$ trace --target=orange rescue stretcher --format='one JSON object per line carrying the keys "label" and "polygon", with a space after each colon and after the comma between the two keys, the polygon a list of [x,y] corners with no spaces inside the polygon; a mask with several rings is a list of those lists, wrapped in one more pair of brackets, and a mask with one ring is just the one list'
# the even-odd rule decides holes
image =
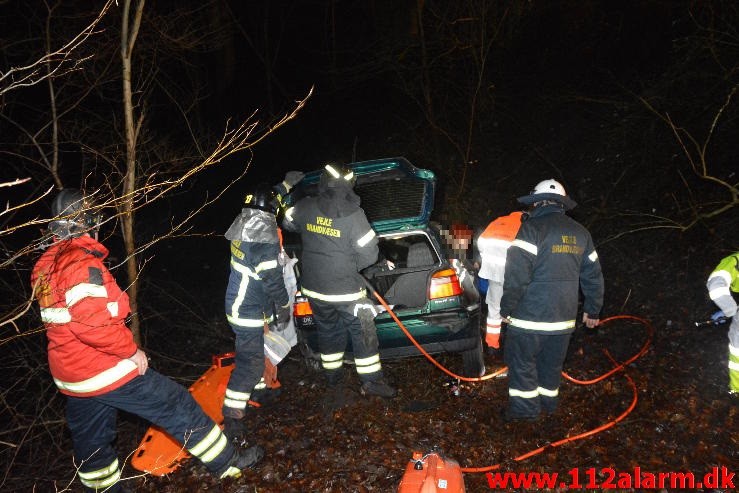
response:
{"label": "orange rescue stretcher", "polygon": [[[162,476],[172,472],[178,468],[183,461],[187,460],[190,456],[185,448],[165,431],[158,427],[152,425],[147,431],[133,455],[130,464],[139,471],[146,472],[156,476]],[[230,375],[233,370],[235,353],[231,352],[213,356],[212,365],[188,390],[206,414],[217,423],[221,424],[223,420],[222,409],[226,388]],[[277,369],[268,358],[265,358],[264,380],[268,388],[279,388],[280,384],[277,378]]]}

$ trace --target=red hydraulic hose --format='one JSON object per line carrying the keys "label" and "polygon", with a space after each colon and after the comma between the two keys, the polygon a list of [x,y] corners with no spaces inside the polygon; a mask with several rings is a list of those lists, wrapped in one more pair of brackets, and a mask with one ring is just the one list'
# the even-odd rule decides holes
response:
{"label": "red hydraulic hose", "polygon": [[[651,343],[654,330],[652,324],[646,319],[630,315],[618,315],[603,319],[599,322],[599,326],[615,320],[634,320],[646,326],[648,330],[648,336],[645,342],[637,353],[620,364],[615,361],[607,350],[604,350],[605,354],[615,365],[613,369],[595,378],[588,380],[576,379],[563,371],[562,375],[571,382],[582,385],[591,385],[603,380],[616,373],[623,370],[637,359],[646,353]],[[561,439],[525,453],[514,458],[515,461],[521,461],[541,453],[549,448],[553,448],[594,435],[613,427],[632,412],[638,401],[638,391],[636,385],[629,375],[623,373],[631,388],[633,397],[631,404],[616,418],[602,425],[582,433]],[[429,361],[446,374],[459,380],[475,382],[488,380],[504,372],[508,369],[504,366],[492,373],[479,377],[463,377],[452,372],[436,361],[414,338],[398,318],[379,293],[367,283],[374,295],[386,309],[396,323],[412,343]],[[461,468],[462,472],[473,473],[483,473],[499,469],[501,464],[489,465],[491,466]]]}

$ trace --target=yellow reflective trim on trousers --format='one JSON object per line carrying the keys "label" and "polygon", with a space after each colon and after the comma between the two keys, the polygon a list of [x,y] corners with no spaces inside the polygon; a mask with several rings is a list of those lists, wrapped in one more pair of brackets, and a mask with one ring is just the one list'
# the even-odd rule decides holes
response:
{"label": "yellow reflective trim on trousers", "polygon": [[239,469],[233,466],[229,466],[229,467],[225,472],[220,475],[219,479],[223,479],[229,477],[238,478],[242,475],[242,471]]}
{"label": "yellow reflective trim on trousers", "polygon": [[730,355],[734,356],[738,358],[739,358],[739,348],[737,347],[735,347],[730,344],[729,345],[729,351]]}
{"label": "yellow reflective trim on trousers", "polygon": [[228,398],[224,398],[224,402],[223,405],[230,408],[235,409],[245,409],[248,402],[244,401],[238,400],[233,400]]}
{"label": "yellow reflective trim on trousers", "polygon": [[226,391],[224,401],[224,406],[236,409],[245,409],[251,394],[249,393],[233,391],[233,390],[227,388]]}
{"label": "yellow reflective trim on trousers", "polygon": [[84,479],[80,477],[81,482],[87,487],[93,489],[97,490],[101,490],[106,489],[112,486],[118,482],[121,476],[121,471],[117,471],[110,476],[106,478],[98,480],[90,480]]}
{"label": "yellow reflective trim on trousers", "polygon": [[335,369],[340,368],[343,364],[343,358],[344,352],[339,353],[325,354],[321,354],[321,359],[322,365],[324,369]]}
{"label": "yellow reflective trim on trousers", "polygon": [[222,433],[220,429],[216,424],[213,427],[203,439],[192,447],[188,449],[191,454],[198,457],[212,447],[213,445]]}
{"label": "yellow reflective trim on trousers", "polygon": [[355,363],[359,366],[364,366],[368,365],[373,364],[380,361],[380,359],[379,354],[374,354],[374,355],[364,358],[355,358]]}
{"label": "yellow reflective trim on trousers", "polygon": [[363,374],[375,373],[381,370],[381,366],[379,354],[376,354],[369,357],[363,358],[354,358],[357,374]]}
{"label": "yellow reflective trim on trousers", "polygon": [[116,458],[111,464],[103,468],[97,470],[84,472],[79,470],[79,475],[81,479],[86,479],[91,480],[109,476],[109,475],[118,470],[118,459]]}
{"label": "yellow reflective trim on trousers", "polygon": [[544,396],[551,397],[557,397],[558,395],[558,389],[552,390],[541,387],[538,387],[537,390],[539,394]]}
{"label": "yellow reflective trim on trousers", "polygon": [[115,484],[120,479],[121,473],[118,467],[118,459],[116,458],[110,465],[98,470],[87,472],[79,471],[80,480],[86,487],[94,489],[105,489]]}
{"label": "yellow reflective trim on trousers", "polygon": [[525,391],[519,390],[517,389],[509,388],[508,392],[510,397],[518,397],[530,399],[531,398],[535,398],[539,396],[539,390]]}
{"label": "yellow reflective trim on trousers", "polygon": [[356,369],[357,373],[361,375],[364,375],[381,371],[381,363],[379,362],[377,363],[372,365],[364,366],[357,366]]}
{"label": "yellow reflective trim on trousers", "polygon": [[301,290],[302,294],[308,297],[318,299],[324,301],[334,302],[353,301],[366,297],[366,291],[363,289],[356,293],[345,294],[339,295],[329,295],[316,292],[310,290],[303,287]]}
{"label": "yellow reflective trim on trousers", "polygon": [[739,362],[733,361],[729,361],[728,366],[730,370],[735,371],[739,371]]}
{"label": "yellow reflective trim on trousers", "polygon": [[220,433],[220,436],[214,445],[205,453],[200,456],[199,457],[202,462],[207,464],[217,458],[224,450],[228,444],[228,440],[226,436],[222,433]]}
{"label": "yellow reflective trim on trousers", "polygon": [[559,322],[540,322],[517,319],[510,317],[510,324],[516,327],[542,331],[553,331],[564,330],[575,327],[576,320],[571,320]]}

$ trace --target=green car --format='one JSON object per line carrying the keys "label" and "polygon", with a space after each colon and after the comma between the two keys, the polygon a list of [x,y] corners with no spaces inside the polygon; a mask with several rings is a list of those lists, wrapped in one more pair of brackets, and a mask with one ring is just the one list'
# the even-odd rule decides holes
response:
{"label": "green car", "polygon": [[[393,270],[367,268],[363,274],[419,344],[430,354],[451,352],[462,354],[464,376],[481,376],[484,372],[479,301],[468,301],[455,272],[444,255],[439,233],[429,223],[433,205],[436,180],[433,171],[417,168],[403,157],[349,163],[357,178],[355,191],[361,199],[361,205],[379,239],[380,258],[390,260],[395,266]],[[316,327],[308,301],[300,292],[300,261],[295,266],[298,288],[293,312],[301,352],[311,367],[320,368],[320,360]],[[421,354],[386,310],[375,317],[381,358],[385,360],[417,356]],[[307,173],[292,195],[293,202],[303,196],[316,194],[321,170]],[[300,258],[299,235],[285,234],[286,251]],[[352,359],[350,339],[345,357],[349,363]],[[379,307],[381,302],[371,296]]]}

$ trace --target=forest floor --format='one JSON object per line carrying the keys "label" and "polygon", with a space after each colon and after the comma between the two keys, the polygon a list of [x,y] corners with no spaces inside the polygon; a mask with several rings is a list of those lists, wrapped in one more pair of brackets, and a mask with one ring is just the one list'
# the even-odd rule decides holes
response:
{"label": "forest floor", "polygon": [[[136,491],[159,492],[201,491],[246,492],[396,492],[407,463],[414,451],[427,452],[437,450],[466,468],[492,467],[493,472],[539,472],[560,474],[554,492],[577,480],[583,489],[612,486],[621,491],[635,491],[636,467],[644,473],[693,473],[698,481],[724,465],[730,473],[739,471],[739,398],[727,394],[727,325],[696,328],[684,303],[687,296],[700,296],[701,286],[683,287],[640,306],[640,313],[623,313],[611,308],[613,315],[626,314],[649,321],[645,324],[630,318],[612,320],[593,330],[579,327],[572,339],[564,370],[575,379],[588,380],[608,372],[614,365],[607,353],[617,362],[626,361],[648,345],[646,352],[623,370],[595,384],[581,385],[562,379],[560,410],[554,415],[535,422],[505,423],[500,414],[507,401],[507,378],[497,378],[478,383],[461,383],[457,396],[450,385],[451,379],[422,357],[384,363],[385,372],[400,392],[393,401],[359,396],[357,376],[351,373],[341,406],[325,391],[320,374],[307,368],[295,349],[278,368],[283,390],[271,406],[252,411],[246,420],[252,432],[249,444],[263,445],[267,454],[257,468],[232,481],[218,483],[191,460],[167,477],[134,479]],[[523,491],[519,488],[491,488],[487,474],[470,471],[463,476],[467,492]],[[443,354],[438,360],[455,372],[460,370],[461,357]],[[565,443],[559,443],[618,420],[617,424],[596,434]],[[489,373],[503,366],[500,357],[485,355]],[[131,435],[119,445],[125,451],[137,446]],[[708,485],[704,491],[735,491],[731,488]],[[523,454],[544,447],[541,452],[518,461]],[[132,476],[137,472],[127,468],[123,476]]]}

